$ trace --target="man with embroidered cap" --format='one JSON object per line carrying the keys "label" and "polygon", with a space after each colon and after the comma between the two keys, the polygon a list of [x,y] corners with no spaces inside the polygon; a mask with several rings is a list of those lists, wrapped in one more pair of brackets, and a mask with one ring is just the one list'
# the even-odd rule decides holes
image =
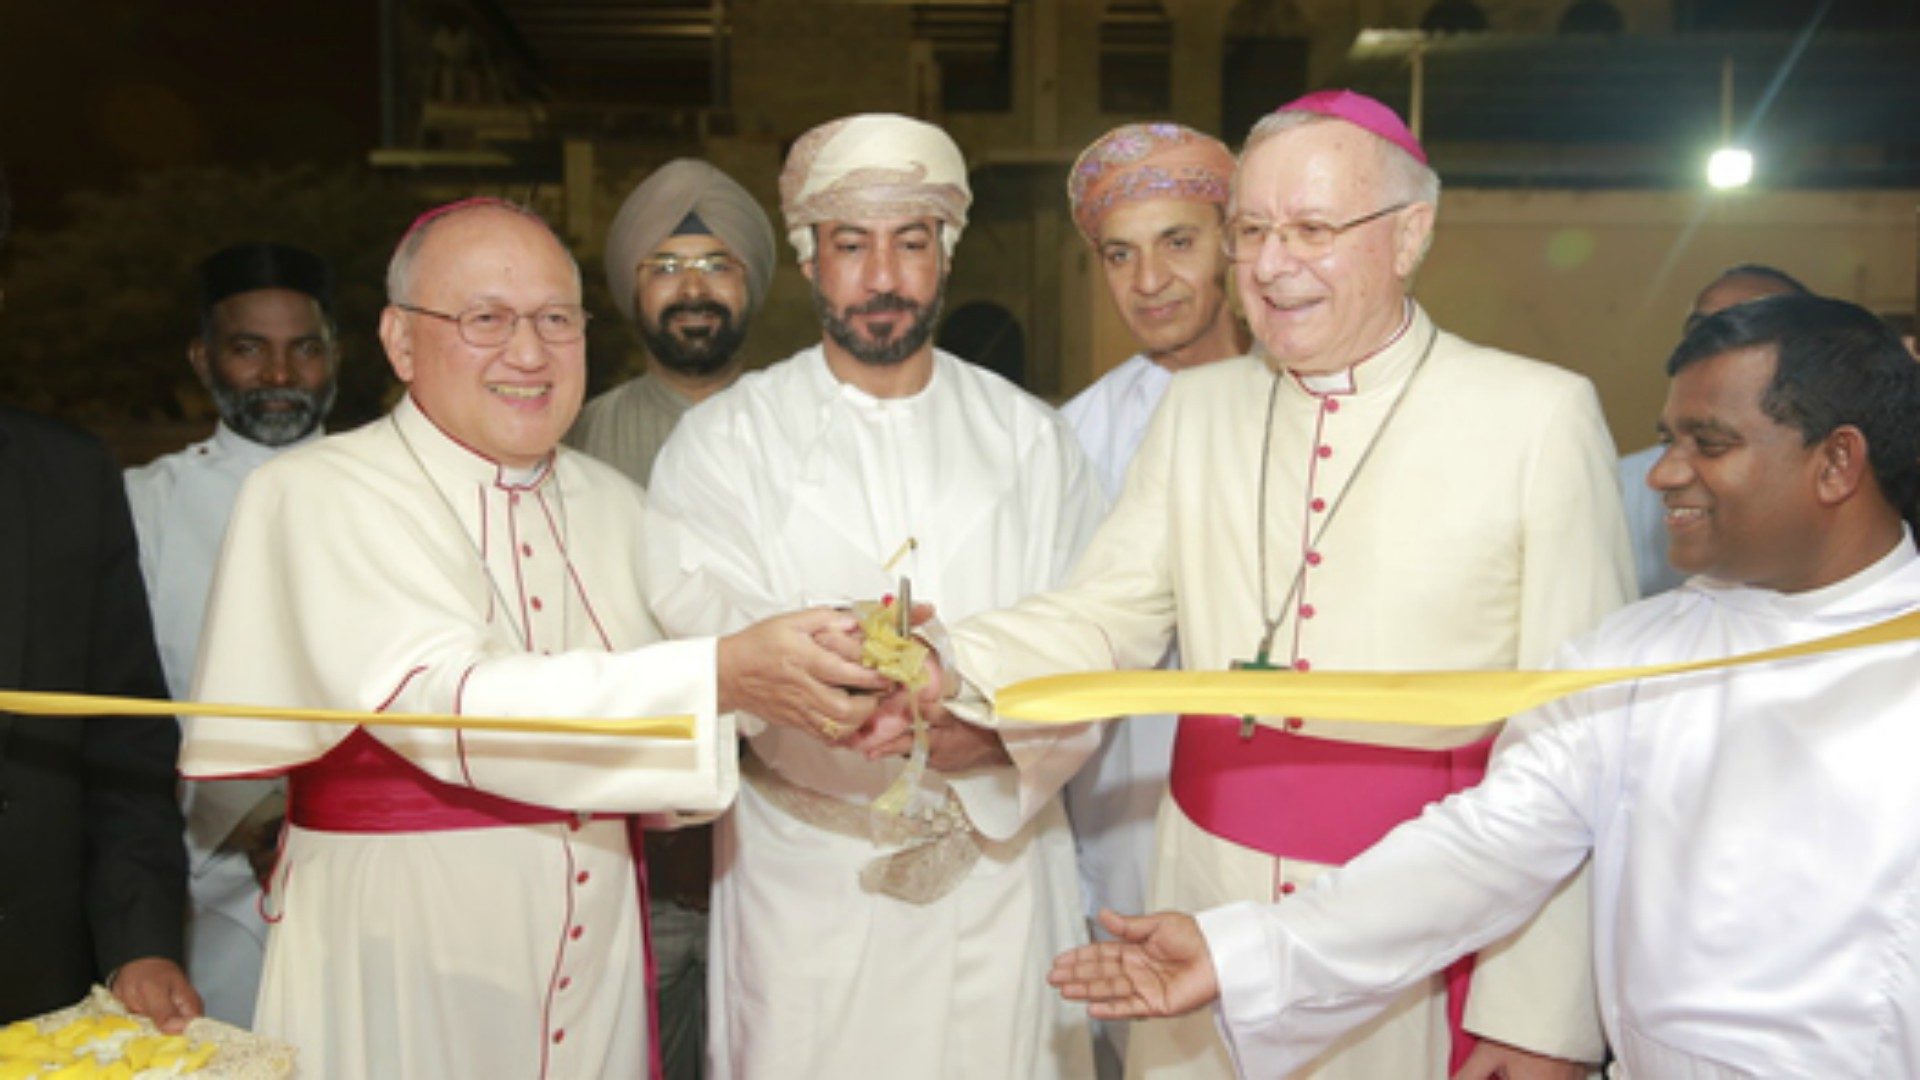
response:
{"label": "man with embroidered cap", "polygon": [[[198,278],[200,333],[187,345],[188,360],[221,416],[213,437],[126,473],[126,488],[139,538],[141,563],[169,694],[176,699],[187,699],[209,589],[225,528],[240,486],[254,468],[287,449],[316,439],[334,400],[339,354],[331,319],[332,287],[327,264],[309,251],[279,243],[247,242],[224,248],[200,263]],[[284,803],[284,784],[269,780],[238,780],[184,785],[191,892],[187,926],[188,970],[203,995],[209,1016],[250,1028],[267,932],[255,868],[270,864]]]}
{"label": "man with embroidered cap", "polygon": [[194,695],[200,701],[407,713],[590,718],[692,716],[692,740],[189,718],[180,769],[187,778],[288,776],[288,835],[269,888],[270,934],[255,1029],[294,1043],[303,1076],[635,1076],[658,1071],[638,866],[641,813],[718,812],[736,788],[735,708],[790,724],[859,724],[873,703],[849,692],[886,686],[841,649],[853,619],[840,611],[804,612],[717,637],[665,642],[645,610],[638,576],[646,539],[641,490],[604,463],[556,446],[578,411],[585,376],[579,270],[547,224],[522,206],[476,198],[428,212],[401,241],[390,264],[380,341],[408,393],[385,419],[279,456],[250,476],[236,505],[211,597]]}
{"label": "man with embroidered cap", "polygon": [[[741,381],[688,413],[662,452],[652,484],[647,596],[668,634],[713,633],[812,601],[879,598],[908,577],[913,595],[950,617],[1003,605],[1060,580],[1103,511],[1097,481],[1059,415],[1003,379],[932,347],[932,333],[971,196],[961,151],[940,128],[902,116],[857,115],[818,126],[795,141],[781,175],[782,212],[821,320],[824,341]],[[709,993],[711,1065],[718,1076],[1084,1076],[1092,1070],[1084,1009],[1048,998],[1042,978],[1054,945],[1085,940],[1071,840],[1056,792],[1098,742],[1090,729],[1023,734],[951,719],[931,697],[924,741],[832,726],[811,734],[744,715],[743,783],[734,811],[718,823]]]}
{"label": "man with embroidered cap", "polygon": [[658,451],[685,409],[731,384],[741,371],[738,351],[765,297],[774,266],[775,234],[764,210],[743,187],[709,162],[679,158],[659,168],[629,194],[609,229],[604,260],[609,292],[647,349],[646,372],[588,402],[566,441],[612,465],[646,487]]}
{"label": "man with embroidered cap", "polygon": [[[1920,1075],[1920,984],[1911,961],[1920,933],[1912,916],[1920,804],[1910,765],[1919,746],[1920,642],[1890,635],[1868,648],[1592,688],[1516,718],[1486,780],[1400,828],[1360,858],[1289,901],[1145,916],[1121,927],[1128,941],[1062,958],[1055,982],[1109,1016],[1193,1009],[1218,994],[1219,1014],[1247,1076],[1285,1076],[1340,1031],[1385,1006],[1406,983],[1522,922],[1590,851],[1598,996],[1620,1080],[1725,1080],[1732,1077],[1908,1077]],[[1920,372],[1886,325],[1850,302],[1782,295],[1732,307],[1696,326],[1667,361],[1672,380],[1660,427],[1665,448],[1649,479],[1665,497],[1672,562],[1694,575],[1678,588],[1624,609],[1562,649],[1554,667],[1597,670],[1711,660],[1814,641],[1920,612],[1920,569],[1911,530],[1920,488]]]}
{"label": "man with embroidered cap", "polygon": [[[1114,305],[1142,348],[1061,408],[1097,471],[1109,500],[1118,499],[1125,475],[1162,394],[1177,371],[1241,354],[1247,347],[1247,333],[1229,304],[1222,231],[1234,164],[1232,154],[1220,141],[1173,122],[1123,124],[1084,149],[1070,172],[1068,194],[1075,223],[1100,262]],[[1176,718],[1169,715],[1134,716],[1105,726],[1101,750],[1069,782],[1064,796],[1075,839],[1090,921],[1103,906],[1123,911],[1144,910],[1153,845],[1153,821],[1165,788]],[[1098,1024],[1096,1049],[1102,1074],[1116,1074],[1124,1057],[1125,1027]],[[1177,644],[1161,666],[1178,667]]]}
{"label": "man with embroidered cap", "polygon": [[[1116,505],[1065,589],[954,627],[965,713],[1004,686],[1036,675],[1154,665],[1176,631],[1186,668],[1219,671],[1237,663],[1336,670],[1532,667],[1631,595],[1631,575],[1609,440],[1593,388],[1577,375],[1443,333],[1408,293],[1431,236],[1439,186],[1419,144],[1386,106],[1355,93],[1329,90],[1288,104],[1253,128],[1236,175],[1225,244],[1258,349],[1176,376],[1162,401]],[[1355,856],[1400,821],[1479,775],[1494,730],[1391,728],[1279,716],[1274,729],[1229,716],[1183,716],[1159,824],[1151,907],[1193,910],[1241,899],[1282,902],[1325,870]],[[1600,1058],[1577,890],[1514,945],[1482,954],[1471,984],[1460,970],[1415,984],[1388,1010],[1305,1065],[1313,1077],[1444,1077],[1474,1054],[1470,1075],[1531,1066],[1499,1060],[1523,1051],[1586,1061]],[[1230,1052],[1206,1016],[1134,1024],[1127,1063],[1131,1076],[1231,1076]],[[1464,1027],[1491,1040],[1477,1047],[1449,1017],[1465,1007]]]}

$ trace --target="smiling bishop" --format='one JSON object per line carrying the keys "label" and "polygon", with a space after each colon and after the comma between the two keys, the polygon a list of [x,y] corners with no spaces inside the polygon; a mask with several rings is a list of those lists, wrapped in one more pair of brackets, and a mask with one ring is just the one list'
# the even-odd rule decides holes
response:
{"label": "smiling bishop", "polygon": [[[1252,353],[1178,373],[1167,388],[1116,505],[1064,589],[955,626],[964,715],[1013,681],[1053,673],[1155,665],[1176,631],[1185,668],[1216,671],[1247,660],[1295,670],[1497,669],[1536,665],[1631,595],[1631,574],[1609,439],[1592,385],[1577,375],[1445,333],[1410,295],[1432,233],[1440,184],[1416,138],[1386,105],[1350,91],[1323,91],[1286,105],[1254,126],[1238,165],[1222,243],[1257,346]],[[1182,716],[1159,822],[1149,908],[1192,910],[1243,899],[1285,903],[1298,891],[1480,772],[1497,729],[1385,728],[1290,715],[1261,718]],[[1476,1069],[1500,1068],[1499,1055],[1598,1060],[1601,1051],[1585,957],[1585,917],[1575,892],[1516,942],[1481,953],[1481,964],[1418,981],[1384,1014],[1330,1046],[1310,1064],[1314,1078],[1443,1078],[1477,1052]],[[1232,1077],[1234,1061],[1206,1015],[1134,1024],[1126,1062],[1130,1076]]]}

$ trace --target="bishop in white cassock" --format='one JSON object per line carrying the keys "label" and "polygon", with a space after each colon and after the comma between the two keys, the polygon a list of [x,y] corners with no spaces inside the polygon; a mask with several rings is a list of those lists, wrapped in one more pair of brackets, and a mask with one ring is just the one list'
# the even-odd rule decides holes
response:
{"label": "bishop in white cassock", "polygon": [[[140,548],[140,563],[169,694],[176,700],[188,699],[207,600],[224,532],[240,487],[253,470],[278,454],[316,439],[333,400],[339,356],[329,315],[331,286],[327,265],[312,253],[280,244],[244,242],[213,253],[198,268],[202,333],[189,345],[189,362],[217,405],[222,419],[211,437],[125,473],[126,489]],[[187,967],[211,1017],[242,1027],[251,1027],[267,933],[249,847],[272,840],[270,831],[284,804],[282,784],[275,780],[183,784],[190,899],[185,940]]]}
{"label": "bishop in white cassock", "polygon": [[[1238,283],[1260,351],[1175,375],[1129,473],[1124,493],[1064,589],[955,626],[953,638],[962,676],[984,696],[1023,679],[1060,672],[1153,666],[1176,629],[1185,666],[1207,671],[1257,659],[1296,669],[1504,668],[1544,662],[1560,644],[1624,600],[1632,587],[1609,440],[1592,386],[1576,375],[1446,334],[1404,292],[1425,243],[1435,193],[1420,194],[1406,174],[1432,176],[1404,149],[1348,115],[1385,129],[1386,107],[1341,91],[1277,113],[1278,131],[1256,129],[1235,181]],[[1287,901],[1302,887],[1476,774],[1495,730],[1381,728],[1287,716],[1279,730],[1251,729],[1238,717],[1187,717],[1176,740],[1168,801],[1162,805],[1151,908],[1193,909],[1238,900]],[[1466,1056],[1457,1015],[1473,1033],[1548,1056],[1597,1061],[1602,1053],[1585,965],[1584,914],[1563,909],[1501,955],[1485,954],[1469,988],[1464,971],[1420,980],[1384,1014],[1331,1047],[1305,1073],[1317,1077],[1443,1077]],[[1133,1024],[1128,1075],[1160,1078],[1231,1076],[1229,1050],[1204,1016]]]}
{"label": "bishop in white cassock", "polygon": [[[432,211],[403,239],[391,272],[381,340],[410,394],[386,419],[283,456],[258,470],[241,493],[213,593],[195,694],[199,700],[385,711],[591,717],[691,714],[697,731],[691,742],[190,719],[181,768],[188,777],[290,775],[289,830],[272,885],[273,922],[256,1028],[294,1043],[305,1076],[642,1076],[652,1057],[636,812],[721,810],[736,789],[734,734],[725,710],[746,704],[785,718],[773,699],[732,689],[743,665],[815,666],[813,633],[848,629],[844,615],[803,616],[729,638],[662,643],[641,597],[642,493],[610,467],[554,447],[579,407],[584,370],[578,270],[541,220],[495,199]],[[832,722],[859,722],[860,708],[826,711]],[[833,656],[827,672],[862,672]]]}
{"label": "bishop in white cassock", "polygon": [[[858,116],[819,127],[796,143],[781,181],[788,224],[827,325],[827,341],[740,381],[688,413],[660,455],[649,499],[654,540],[647,594],[668,634],[711,634],[803,603],[879,598],[908,576],[913,594],[949,618],[1002,605],[1060,581],[1103,511],[1096,480],[1057,414],[1001,378],[930,347],[932,325],[950,251],[966,218],[965,169],[956,146],[936,127],[898,117]],[[1085,939],[1070,837],[1056,792],[1094,747],[1095,732],[973,733],[991,742],[998,759],[950,770],[935,756],[916,788],[929,813],[891,822],[868,806],[901,775],[906,763],[743,717],[747,740],[739,802],[719,824],[710,955],[710,1069],[723,1077],[1081,1077],[1092,1070],[1084,1011],[1041,994],[1049,948]]]}
{"label": "bishop in white cassock", "polygon": [[[1620,1080],[1920,1076],[1920,927],[1913,915],[1920,884],[1920,790],[1910,776],[1920,745],[1920,645],[1905,641],[1839,653],[1611,686],[1573,696],[1515,720],[1484,784],[1445,801],[1285,905],[1232,904],[1198,916],[1148,916],[1124,932],[1145,944],[1063,959],[1054,978],[1125,1012],[1145,1003],[1137,976],[1153,970],[1179,989],[1167,1008],[1193,1008],[1218,989],[1220,1019],[1245,1076],[1286,1076],[1346,1029],[1385,1008],[1404,985],[1519,925],[1591,851],[1595,963],[1601,1008]],[[1673,563],[1701,576],[1623,611],[1560,652],[1557,667],[1604,668],[1719,658],[1818,639],[1920,610],[1920,566],[1909,527],[1920,478],[1920,370],[1873,314],[1841,301],[1786,296],[1732,308],[1693,330],[1669,363],[1675,377],[1661,425],[1669,448],[1650,476],[1667,501]]]}

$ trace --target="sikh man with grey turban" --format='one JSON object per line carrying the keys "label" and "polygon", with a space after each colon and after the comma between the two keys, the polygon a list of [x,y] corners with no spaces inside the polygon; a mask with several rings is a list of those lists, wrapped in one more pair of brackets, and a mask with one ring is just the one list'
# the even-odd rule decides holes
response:
{"label": "sikh man with grey turban", "polygon": [[627,197],[609,230],[604,258],[609,292],[647,349],[646,372],[587,403],[565,442],[609,463],[647,487],[656,455],[686,408],[729,386],[741,372],[738,352],[753,316],[765,299],[774,264],[775,236],[766,212],[742,186],[708,162],[682,158],[658,168]]}
{"label": "sikh man with grey turban", "polygon": [[[822,325],[823,339],[690,410],[661,453],[650,492],[645,590],[661,627],[680,636],[819,601],[873,599],[896,591],[901,576],[946,619],[1001,606],[1060,581],[1104,512],[1098,481],[1060,416],[1004,379],[933,347],[932,334],[970,199],[965,159],[943,130],[905,116],[859,115],[818,126],[795,142],[781,176],[782,211]],[[1079,1077],[1093,1073],[1086,1014],[1041,992],[1050,949],[1084,937],[1073,845],[1057,792],[1099,743],[1086,728],[1016,731],[958,721],[928,695],[923,740],[901,725],[805,728],[768,724],[742,713],[741,793],[717,830],[709,989],[710,1065],[724,1077]]]}

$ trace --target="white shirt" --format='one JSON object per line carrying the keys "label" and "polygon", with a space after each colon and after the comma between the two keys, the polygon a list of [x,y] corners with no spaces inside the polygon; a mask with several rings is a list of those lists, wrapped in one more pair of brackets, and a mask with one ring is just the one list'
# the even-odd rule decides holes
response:
{"label": "white shirt", "polygon": [[[1154,838],[1154,818],[1165,790],[1177,718],[1169,715],[1134,716],[1105,726],[1101,748],[1066,786],[1065,800],[1079,850],[1080,870],[1090,919],[1103,907],[1126,913],[1145,911]],[[1138,353],[1107,373],[1060,410],[1091,461],[1110,500],[1119,498],[1129,466],[1174,373]],[[1177,645],[1159,666],[1178,668]]]}
{"label": "white shirt", "polygon": [[1636,568],[1636,577],[1640,596],[1648,597],[1678,586],[1687,576],[1672,568],[1668,560],[1669,537],[1664,525],[1665,507],[1661,495],[1647,484],[1647,476],[1664,451],[1663,446],[1655,445],[1622,457],[1619,462],[1619,478],[1630,543]]}
{"label": "white shirt", "polygon": [[[880,598],[908,574],[915,596],[949,619],[1010,602],[1061,580],[1103,510],[1096,482],[1058,414],[1001,378],[940,352],[927,387],[908,397],[880,400],[836,379],[817,345],[742,380],[688,412],[660,454],[651,487],[648,596],[668,633],[714,633],[802,604]],[[751,784],[719,827],[710,955],[710,1062],[719,1076],[1075,1076],[1091,1070],[1084,1010],[1048,998],[1043,978],[1053,953],[1085,938],[1070,840],[1055,793],[1096,745],[1097,732],[1080,729],[1002,733],[1014,764],[944,775],[929,769],[921,788],[938,800],[951,790],[982,839],[985,853],[950,893],[918,905],[863,888],[861,870],[894,848],[796,817]],[[804,733],[743,719],[753,753],[775,773],[828,803],[864,807],[901,773],[901,758],[873,762]]]}
{"label": "white shirt", "polygon": [[[1437,806],[1316,887],[1280,906],[1235,905],[1200,916],[1222,983],[1220,1014],[1245,1074],[1282,1075],[1335,1033],[1391,1000],[1394,987],[1516,926],[1591,849],[1595,959],[1603,1017],[1623,1075],[1640,1080],[1740,1077],[1873,1078],[1920,1075],[1920,919],[1920,787],[1912,777],[1920,752],[1920,644],[1907,642],[1806,659],[1610,687],[1565,699],[1522,718],[1484,783]],[[1910,535],[1876,564],[1830,587],[1791,596],[1700,579],[1626,609],[1562,652],[1559,667],[1581,668],[1708,659],[1774,647],[1858,628],[1920,607],[1920,566]]]}
{"label": "white shirt", "polygon": [[[125,482],[140,549],[140,562],[170,697],[187,699],[208,595],[226,526],[242,483],[253,470],[277,454],[320,438],[317,432],[286,447],[269,447],[244,437],[221,422],[211,437],[125,473]],[[186,940],[188,970],[212,1017],[250,1028],[267,930],[259,909],[260,890],[244,853],[218,849],[260,801],[283,787],[279,780],[184,783],[182,801],[187,821],[190,902]]]}
{"label": "white shirt", "polygon": [[[693,742],[406,728],[367,730],[434,780],[561,811],[619,813],[724,808],[738,783],[731,720],[715,714],[715,642],[709,638],[663,643],[641,600],[643,494],[610,467],[565,449],[535,476],[518,479],[444,435],[408,397],[388,418],[280,457],[258,470],[241,491],[212,595],[195,697],[207,701],[486,715],[590,717],[685,714],[697,718]],[[646,1067],[645,978],[634,857],[620,818],[425,832],[346,833],[291,827],[273,886],[279,912],[269,945],[257,1029],[294,1043],[304,1073],[316,1076],[640,1076]],[[276,775],[322,756],[353,730],[343,726],[187,717],[181,769],[186,776]]]}

